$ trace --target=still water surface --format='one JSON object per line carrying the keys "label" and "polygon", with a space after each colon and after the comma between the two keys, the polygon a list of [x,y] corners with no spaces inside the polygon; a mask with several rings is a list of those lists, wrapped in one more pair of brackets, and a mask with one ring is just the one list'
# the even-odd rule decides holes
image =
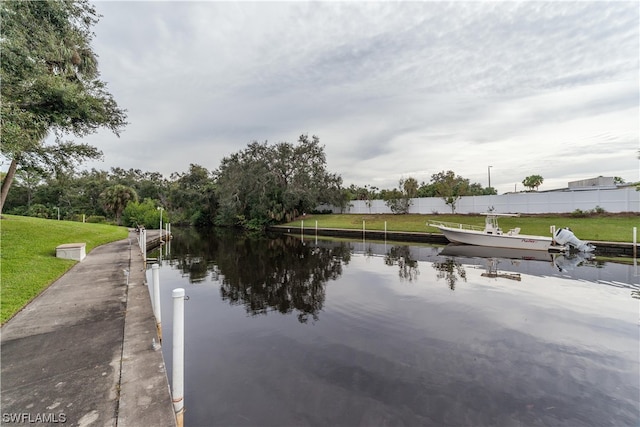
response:
{"label": "still water surface", "polygon": [[234,232],[174,230],[175,239],[163,250],[160,273],[163,314],[163,351],[171,379],[171,290],[183,286],[189,299],[185,304],[185,426],[637,426],[639,422],[640,381],[639,362],[639,280],[637,267],[533,252],[488,253],[469,247],[412,246],[377,242],[322,241],[298,236],[249,237]]}

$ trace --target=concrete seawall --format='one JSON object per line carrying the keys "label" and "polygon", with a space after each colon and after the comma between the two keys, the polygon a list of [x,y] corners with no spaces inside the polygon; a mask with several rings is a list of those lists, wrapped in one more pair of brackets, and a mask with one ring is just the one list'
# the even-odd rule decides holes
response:
{"label": "concrete seawall", "polygon": [[[375,240],[390,240],[404,242],[414,242],[446,245],[450,243],[443,234],[437,233],[405,232],[387,231],[352,229],[318,228],[317,235],[361,239],[363,238]],[[633,243],[591,241],[596,247],[595,255],[604,256],[619,256],[634,257]],[[301,229],[289,226],[271,226],[268,231],[283,233],[301,234]],[[304,235],[311,236],[316,234],[316,228],[304,228]],[[640,254],[640,245],[636,245],[637,254]]]}

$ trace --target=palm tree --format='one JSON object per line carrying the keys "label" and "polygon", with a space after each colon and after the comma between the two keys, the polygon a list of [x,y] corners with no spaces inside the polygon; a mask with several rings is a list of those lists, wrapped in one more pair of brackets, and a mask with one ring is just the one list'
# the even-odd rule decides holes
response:
{"label": "palm tree", "polygon": [[531,191],[535,188],[537,192],[539,186],[543,183],[544,179],[542,176],[538,175],[532,175],[527,177],[522,181],[523,185]]}
{"label": "palm tree", "polygon": [[138,201],[138,196],[135,189],[119,184],[106,188],[101,194],[100,198],[105,209],[106,210],[114,213],[118,225],[121,225],[121,215],[127,204],[131,201]]}

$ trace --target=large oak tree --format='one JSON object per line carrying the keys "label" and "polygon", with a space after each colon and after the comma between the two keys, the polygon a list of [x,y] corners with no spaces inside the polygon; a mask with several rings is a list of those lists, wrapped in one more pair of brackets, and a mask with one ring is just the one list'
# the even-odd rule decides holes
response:
{"label": "large oak tree", "polygon": [[324,147],[320,145],[318,137],[314,136],[310,139],[307,135],[300,135],[297,144],[283,142],[273,145],[255,142],[249,144],[246,149],[224,158],[216,174],[218,195],[220,204],[217,219],[219,225],[239,225],[250,228],[261,228],[269,224],[289,221],[301,214],[312,210],[322,203],[335,203],[341,192],[341,177],[327,171]]}
{"label": "large oak tree", "polygon": [[[125,110],[119,108],[100,77],[96,56],[91,47],[93,35],[92,29],[100,16],[86,0],[48,0],[44,1],[4,1],[0,3],[0,18],[2,22],[0,44],[2,58],[0,62],[1,94],[1,154],[11,162],[0,191],[0,213],[17,169],[24,166],[54,169],[58,162],[76,162],[101,156],[101,151],[87,144],[64,141],[64,137],[69,134],[81,137],[94,132],[103,126],[118,134],[126,124]],[[55,143],[45,143],[49,134],[55,135]]]}

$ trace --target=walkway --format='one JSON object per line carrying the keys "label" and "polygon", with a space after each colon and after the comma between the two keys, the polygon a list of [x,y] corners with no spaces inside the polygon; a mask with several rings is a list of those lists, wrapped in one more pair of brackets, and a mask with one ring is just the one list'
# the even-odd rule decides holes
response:
{"label": "walkway", "polygon": [[[2,327],[1,350],[1,385],[2,425],[9,424],[89,426],[176,426],[166,373],[161,351],[152,349],[152,339],[157,335],[145,278],[142,257],[137,247],[136,233],[132,231],[128,239],[97,247]],[[153,235],[150,229],[148,240],[159,237]],[[128,286],[125,270],[129,270]]]}

